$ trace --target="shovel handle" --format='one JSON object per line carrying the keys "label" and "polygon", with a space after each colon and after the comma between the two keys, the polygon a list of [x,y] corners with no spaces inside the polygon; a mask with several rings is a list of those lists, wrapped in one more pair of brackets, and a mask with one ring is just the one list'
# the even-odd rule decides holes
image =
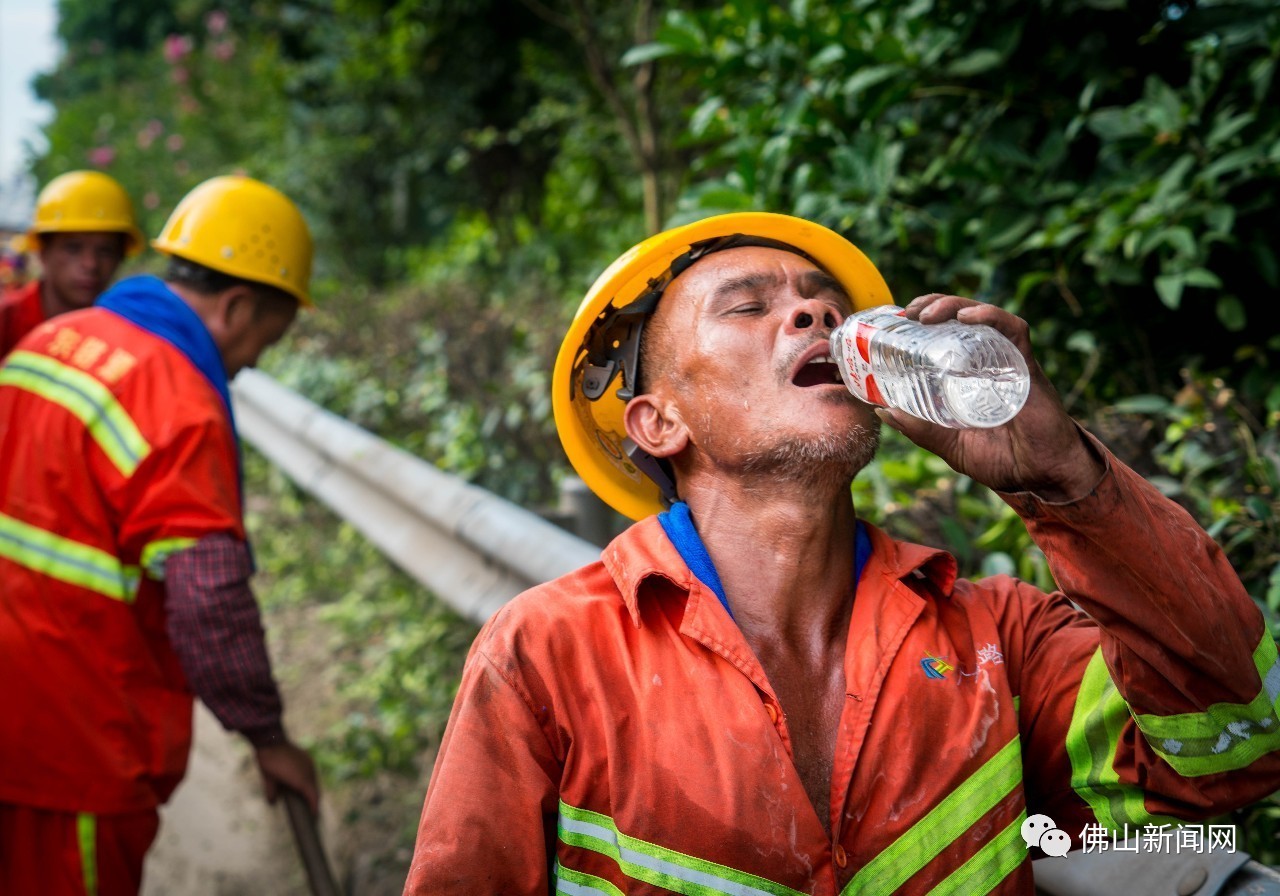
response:
{"label": "shovel handle", "polygon": [[301,860],[305,870],[312,896],[344,896],[333,876],[311,809],[303,796],[291,788],[282,785],[280,789]]}

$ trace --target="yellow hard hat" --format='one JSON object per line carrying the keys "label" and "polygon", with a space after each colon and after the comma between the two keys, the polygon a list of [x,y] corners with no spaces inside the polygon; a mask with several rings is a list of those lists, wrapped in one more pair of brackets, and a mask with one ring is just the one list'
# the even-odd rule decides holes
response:
{"label": "yellow hard hat", "polygon": [[41,234],[76,232],[102,232],[121,233],[126,236],[126,255],[134,255],[142,249],[144,239],[137,227],[132,204],[123,187],[113,178],[98,171],[72,171],[56,177],[43,188],[37,198],[32,225],[28,231],[25,248],[33,251],[38,249]]}
{"label": "yellow hard hat", "polygon": [[308,293],[313,251],[310,232],[297,206],[280,191],[255,179],[238,175],[212,177],[191,190],[176,206],[158,237],[150,243],[155,249],[231,276],[280,288],[308,307],[313,304]]}
{"label": "yellow hard hat", "polygon": [[[826,227],[798,218],[772,213],[750,212],[715,216],[663,232],[636,245],[607,268],[589,289],[573,320],[557,356],[552,379],[554,419],[561,441],[574,469],[595,494],[619,512],[636,520],[665,509],[674,493],[664,465],[645,453],[626,437],[622,412],[634,389],[641,329],[669,281],[705,254],[736,245],[773,245],[803,254],[842,283],[857,309],[893,302],[888,287],[875,266],[848,240]],[[610,388],[620,374],[622,381],[617,389]]]}

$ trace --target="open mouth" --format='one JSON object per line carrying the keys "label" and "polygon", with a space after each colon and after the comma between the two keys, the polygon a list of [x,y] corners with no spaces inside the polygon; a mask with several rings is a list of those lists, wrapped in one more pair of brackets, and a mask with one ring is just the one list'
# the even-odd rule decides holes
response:
{"label": "open mouth", "polygon": [[813,358],[801,366],[792,379],[793,384],[800,387],[810,387],[826,385],[844,385],[839,370],[829,354],[825,354]]}

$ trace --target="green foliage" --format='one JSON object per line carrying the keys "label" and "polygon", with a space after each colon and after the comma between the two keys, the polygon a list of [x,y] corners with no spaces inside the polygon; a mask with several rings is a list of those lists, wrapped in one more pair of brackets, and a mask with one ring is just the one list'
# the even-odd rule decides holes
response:
{"label": "green foliage", "polygon": [[246,523],[253,540],[259,569],[255,584],[268,610],[284,607],[319,607],[308,638],[326,655],[325,663],[335,683],[329,708],[310,708],[319,716],[307,719],[307,730],[324,730],[315,743],[316,754],[327,777],[369,776],[382,771],[413,773],[418,760],[437,746],[455,694],[462,659],[476,629],[393,566],[357,532],[304,495],[254,451],[245,452],[246,492],[250,497]]}
{"label": "green foliage", "polygon": [[303,395],[437,466],[529,507],[549,502],[554,496],[553,476],[565,462],[551,429],[550,370],[559,329],[567,325],[568,312],[546,312],[556,304],[535,275],[520,284],[502,283],[508,290],[498,303],[481,272],[471,269],[471,280],[442,279],[426,288],[412,287],[385,293],[321,286],[320,311],[305,316],[281,347],[275,349],[263,365],[270,373]]}
{"label": "green foliage", "polygon": [[[1082,379],[1080,389],[1099,399],[1167,388],[1191,354],[1239,373],[1252,362],[1235,354],[1240,341],[1256,337],[1247,324],[1262,321],[1263,298],[1279,286],[1271,225],[1280,170],[1280,110],[1273,72],[1280,54],[1280,8],[1260,0],[1190,4],[1011,3],[885,2],[775,4],[754,0],[699,13],[671,12],[647,53],[700,72],[705,90],[690,110],[685,139],[701,149],[679,218],[760,207],[811,217],[849,234],[877,263],[901,301],[932,290],[983,295],[1022,312],[1033,323],[1052,319],[1059,334],[1081,333],[1108,352],[1107,377]],[[1074,378],[1085,372],[1080,355],[1043,336],[1038,340],[1048,366]]]}
{"label": "green foliage", "polygon": [[[1280,623],[1280,425],[1280,389],[1271,391],[1272,409],[1260,420],[1221,378],[1185,370],[1185,385],[1174,397],[1135,396],[1115,404],[1110,413],[1139,415],[1154,442],[1151,456],[1158,468],[1147,478],[1189,510],[1226,551],[1250,594],[1270,612],[1273,627]],[[1273,339],[1273,348],[1280,348],[1280,339]]]}
{"label": "green foliage", "polygon": [[[222,12],[182,12],[161,4],[133,28],[134,12],[121,11],[114,27],[102,26],[103,15],[116,7],[134,9],[130,3],[96,4],[62,0],[60,32],[68,48],[55,71],[37,79],[37,91],[54,104],[58,114],[45,129],[50,148],[34,167],[41,182],[72,168],[96,167],[118,178],[132,197],[144,234],[156,236],[174,205],[194,185],[214,175],[238,170],[271,180],[284,136],[285,103],[279,73],[272,65],[276,49],[270,40],[237,29]],[[253,108],[257,114],[245,116],[245,107]]]}

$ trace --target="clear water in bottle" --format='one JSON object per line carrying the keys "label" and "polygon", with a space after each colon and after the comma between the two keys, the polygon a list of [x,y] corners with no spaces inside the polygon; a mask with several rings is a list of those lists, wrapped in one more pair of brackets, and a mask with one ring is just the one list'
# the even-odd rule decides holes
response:
{"label": "clear water in bottle", "polygon": [[889,305],[867,309],[850,316],[831,335],[831,351],[846,385],[854,395],[872,404],[895,408],[940,425],[956,428],[1000,426],[1014,417],[1024,404],[1031,388],[1028,369],[1020,352],[1007,338],[989,326],[950,321],[926,325],[906,318],[902,309]]}

